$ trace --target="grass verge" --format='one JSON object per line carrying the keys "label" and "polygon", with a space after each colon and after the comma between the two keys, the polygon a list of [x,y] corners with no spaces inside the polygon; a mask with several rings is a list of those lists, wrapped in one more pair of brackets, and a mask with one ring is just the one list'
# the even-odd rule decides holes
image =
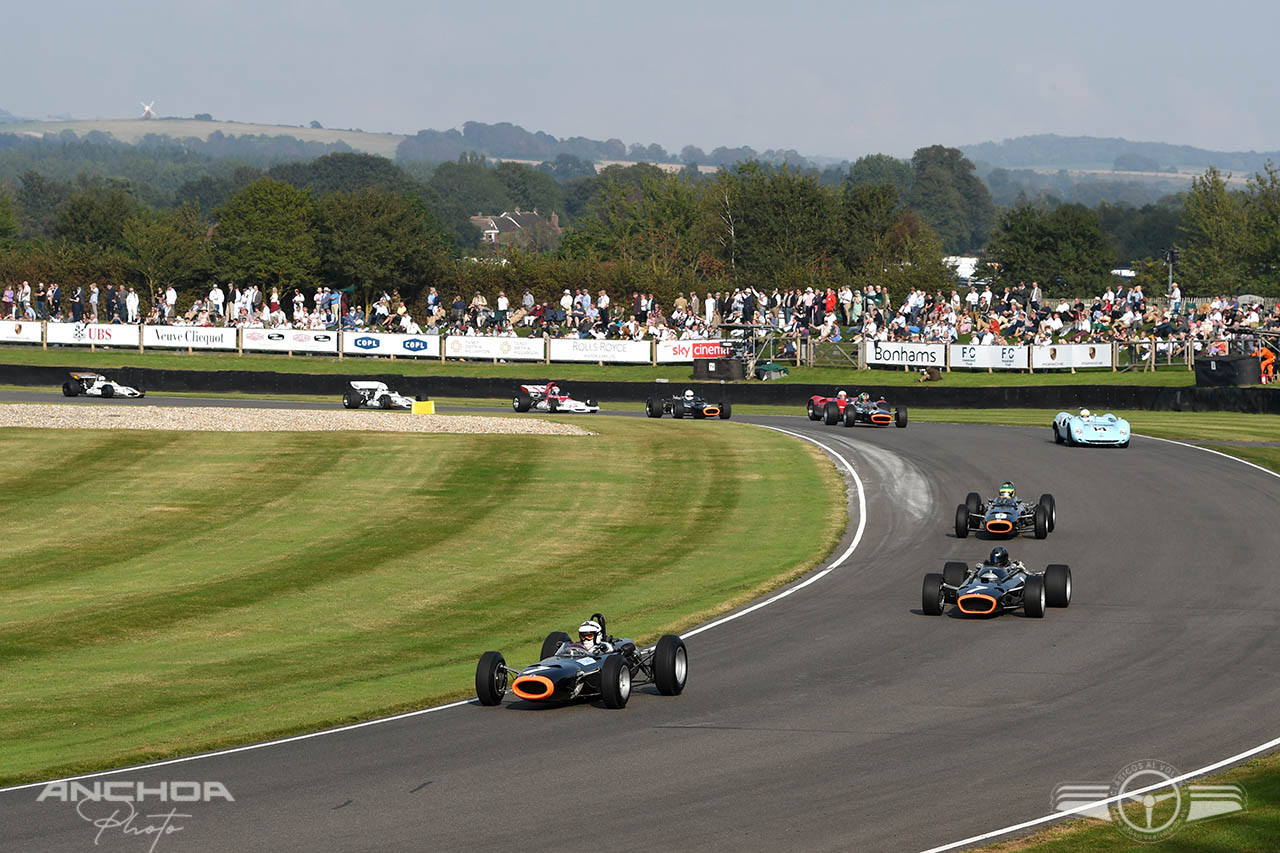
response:
{"label": "grass verge", "polygon": [[[6,687],[0,698],[0,783],[16,783],[166,757],[358,720],[472,695],[475,661],[484,649],[501,648],[513,662],[532,660],[547,631],[569,629],[593,610],[605,612],[615,630],[643,641],[682,628],[744,602],[816,565],[840,539],[846,517],[842,480],[816,449],[772,432],[731,423],[668,423],[659,431],[640,419],[598,418],[589,437],[1,430],[6,453],[0,455],[0,514],[11,531],[0,567],[7,594],[0,601],[0,652]],[[788,537],[751,535],[783,503],[788,513]]]}

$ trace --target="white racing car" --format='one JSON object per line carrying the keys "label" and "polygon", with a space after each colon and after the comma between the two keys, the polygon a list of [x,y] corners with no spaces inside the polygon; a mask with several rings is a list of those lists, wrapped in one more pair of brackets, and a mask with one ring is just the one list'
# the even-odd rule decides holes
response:
{"label": "white racing car", "polygon": [[584,402],[573,400],[569,395],[562,393],[557,384],[551,381],[544,385],[520,385],[513,396],[513,409],[517,412],[534,411],[556,413],[594,413],[599,411],[599,407],[595,400],[589,398]]}
{"label": "white racing car", "polygon": [[145,396],[145,391],[111,381],[101,374],[84,372],[70,372],[71,379],[63,383],[62,390],[65,397],[75,397],[80,395],[107,398],[119,397],[124,398],[141,398]]}
{"label": "white racing car", "polygon": [[390,390],[385,383],[372,381],[350,381],[351,388],[343,394],[342,403],[345,408],[354,409],[362,407],[386,409],[411,409],[414,399]]}

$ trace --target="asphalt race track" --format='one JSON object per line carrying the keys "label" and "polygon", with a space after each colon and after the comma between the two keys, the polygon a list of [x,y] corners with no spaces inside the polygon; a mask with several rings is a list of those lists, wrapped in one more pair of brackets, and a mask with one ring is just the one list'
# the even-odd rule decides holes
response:
{"label": "asphalt race track", "polygon": [[[235,796],[235,803],[183,804],[182,831],[157,840],[156,850],[550,849],[601,846],[617,850],[686,849],[922,850],[1049,814],[1053,788],[1061,782],[1108,781],[1129,762],[1153,758],[1186,772],[1262,744],[1280,734],[1280,686],[1275,663],[1280,646],[1280,587],[1271,578],[1280,548],[1280,480],[1244,464],[1179,444],[1135,436],[1128,450],[1067,449],[1053,444],[1049,429],[912,423],[907,430],[825,427],[801,417],[742,417],[822,440],[853,464],[865,489],[866,532],[850,558],[823,578],[764,608],[689,638],[690,678],[684,695],[669,699],[645,686],[621,712],[589,704],[541,710],[510,699],[495,709],[470,703],[327,735],[105,777],[131,781],[216,780]],[[1022,496],[1056,495],[1059,524],[1046,541],[1017,537],[1008,548],[1033,566],[1065,561],[1073,569],[1074,602],[1037,620],[1010,613],[992,620],[920,615],[921,577],[948,559],[979,560],[992,543],[953,537],[953,510],[970,489],[990,494],[1002,479],[1014,480]],[[0,793],[0,849],[84,851],[99,832],[68,804],[36,801],[39,786]],[[145,850],[153,839],[104,829],[96,850]],[[847,548],[862,511],[854,491],[851,501]]]}

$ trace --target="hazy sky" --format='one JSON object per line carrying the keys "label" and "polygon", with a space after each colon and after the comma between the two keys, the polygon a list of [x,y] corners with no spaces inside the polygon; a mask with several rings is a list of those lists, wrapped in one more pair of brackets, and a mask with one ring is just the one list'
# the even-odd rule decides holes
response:
{"label": "hazy sky", "polygon": [[0,108],[32,119],[63,112],[78,118],[138,116],[140,100],[155,100],[158,115],[210,114],[222,119],[402,132],[459,127],[468,120],[513,123],[552,134],[659,144],[676,153],[683,145],[794,149],[803,154],[848,158],[879,152],[905,156],[927,144],[959,145],[1036,133],[1124,137],[1226,150],[1280,150],[1280,84],[1270,45],[1280,19],[1280,3],[1096,0],[927,2],[631,2],[336,2],[332,0],[184,2],[14,1],[8,4],[5,46],[0,52]]}

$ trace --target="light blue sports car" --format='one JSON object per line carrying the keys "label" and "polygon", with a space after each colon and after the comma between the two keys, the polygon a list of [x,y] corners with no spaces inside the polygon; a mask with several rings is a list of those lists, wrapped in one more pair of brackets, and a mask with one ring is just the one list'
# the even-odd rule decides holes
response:
{"label": "light blue sports car", "polygon": [[1130,439],[1130,425],[1128,421],[1113,414],[1094,415],[1087,409],[1081,409],[1077,415],[1062,411],[1054,418],[1053,425],[1054,440],[1059,444],[1128,447]]}

